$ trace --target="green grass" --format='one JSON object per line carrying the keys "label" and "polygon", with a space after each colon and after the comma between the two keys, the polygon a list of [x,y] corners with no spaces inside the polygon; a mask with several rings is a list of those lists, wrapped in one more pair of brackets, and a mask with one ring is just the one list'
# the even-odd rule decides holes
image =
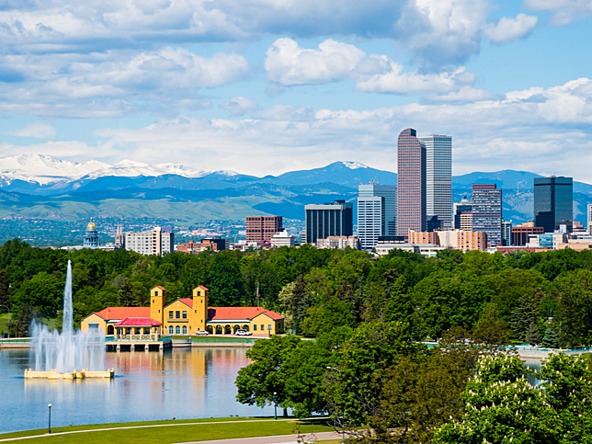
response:
{"label": "green grass", "polygon": [[0,307],[0,311],[1,309],[3,311],[0,315],[0,332],[8,333],[8,326],[9,316],[7,312],[5,312],[6,309],[4,307]]}
{"label": "green grass", "polygon": [[269,418],[223,418],[219,419],[204,419],[110,424],[52,428],[52,436],[47,435],[47,429],[20,432],[0,435],[0,443],[3,439],[30,436],[30,439],[19,439],[18,442],[37,442],[50,443],[76,444],[82,442],[86,444],[100,444],[116,442],[151,444],[166,444],[178,442],[196,441],[291,434],[330,431],[334,430],[323,419],[299,421],[292,419],[287,420],[283,419],[274,420]]}

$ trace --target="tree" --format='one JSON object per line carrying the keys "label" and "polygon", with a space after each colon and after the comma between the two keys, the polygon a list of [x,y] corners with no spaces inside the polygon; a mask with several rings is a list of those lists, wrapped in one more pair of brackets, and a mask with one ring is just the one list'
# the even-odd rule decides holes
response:
{"label": "tree", "polygon": [[589,360],[568,357],[564,355],[551,355],[548,361],[544,363],[537,377],[543,380],[541,384],[533,386],[525,378],[527,371],[520,359],[516,357],[500,355],[493,357],[485,357],[479,361],[475,377],[468,383],[464,395],[466,403],[465,412],[461,420],[444,425],[434,432],[434,444],[454,443],[459,444],[502,443],[549,444],[592,443],[592,374]]}
{"label": "tree", "polygon": [[235,383],[238,389],[237,400],[242,403],[250,405],[256,405],[262,407],[266,405],[275,403],[284,409],[284,416],[287,416],[287,408],[291,406],[286,387],[286,382],[290,376],[285,364],[291,354],[301,341],[298,337],[291,335],[285,336],[273,336],[268,340],[257,341],[251,349],[247,351],[247,356],[252,362],[246,367],[239,370]]}
{"label": "tree", "polygon": [[279,294],[280,311],[285,318],[286,329],[291,330],[296,334],[302,334],[302,322],[306,315],[308,309],[314,305],[314,298],[306,287],[306,284],[303,278],[299,276],[295,281],[285,285],[282,289]]}

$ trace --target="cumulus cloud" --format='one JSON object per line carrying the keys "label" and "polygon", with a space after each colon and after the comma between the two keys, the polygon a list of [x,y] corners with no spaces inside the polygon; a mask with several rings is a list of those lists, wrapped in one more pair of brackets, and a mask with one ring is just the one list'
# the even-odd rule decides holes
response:
{"label": "cumulus cloud", "polygon": [[250,66],[243,56],[232,53],[217,53],[209,57],[203,57],[182,48],[165,47],[157,51],[147,51],[136,53],[128,51],[117,51],[87,55],[75,54],[63,54],[47,57],[40,55],[8,55],[0,57],[1,61],[19,71],[27,73],[25,81],[15,84],[0,84],[0,111],[30,112],[40,115],[72,115],[78,117],[89,116],[89,112],[95,108],[106,115],[116,115],[133,110],[139,106],[145,109],[147,105],[155,109],[165,106],[167,102],[176,106],[195,105],[200,89],[216,87],[238,81],[249,75]]}
{"label": "cumulus cloud", "polygon": [[270,80],[285,86],[320,83],[325,83],[333,80],[349,78],[365,55],[363,51],[352,45],[331,40],[326,40],[322,42],[317,50],[301,48],[295,40],[288,38],[282,38],[275,41],[268,50],[264,66]]}
{"label": "cumulus cloud", "polygon": [[11,133],[13,135],[21,137],[27,137],[43,139],[52,138],[54,137],[56,132],[54,127],[50,125],[46,124],[38,123],[34,123]]}
{"label": "cumulus cloud", "polygon": [[552,22],[557,25],[565,25],[570,23],[576,19],[592,15],[592,0],[525,0],[524,4],[526,7],[536,11],[544,11],[552,13]]}
{"label": "cumulus cloud", "polygon": [[525,14],[519,14],[514,18],[504,17],[499,20],[495,25],[491,24],[485,28],[485,36],[491,41],[495,43],[507,43],[517,39],[522,38],[530,34],[537,24],[538,18],[534,16],[529,16]]}
{"label": "cumulus cloud", "polygon": [[223,108],[233,115],[237,116],[241,116],[250,111],[257,109],[257,104],[250,99],[246,97],[239,96],[231,99],[226,102],[223,106]]}
{"label": "cumulus cloud", "polygon": [[317,49],[308,49],[300,47],[293,39],[283,38],[275,41],[268,50],[265,65],[269,79],[283,86],[291,86],[324,83],[340,80],[355,80],[357,90],[368,92],[407,94],[433,94],[454,91],[473,82],[475,76],[463,68],[437,73],[406,72],[400,64],[385,55],[368,54],[353,45],[333,40],[326,40],[320,43]]}
{"label": "cumulus cloud", "polygon": [[440,66],[450,64],[457,65],[461,64],[471,56],[479,51],[482,29],[487,17],[489,0],[409,0],[406,7],[397,23],[397,29],[400,33],[399,37],[406,45],[414,51],[419,62],[427,66]]}

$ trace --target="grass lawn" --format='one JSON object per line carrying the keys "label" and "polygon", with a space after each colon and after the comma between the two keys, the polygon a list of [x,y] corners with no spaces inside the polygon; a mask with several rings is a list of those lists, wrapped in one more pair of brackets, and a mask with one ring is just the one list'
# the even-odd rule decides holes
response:
{"label": "grass lawn", "polygon": [[324,419],[298,421],[294,419],[281,419],[275,420],[267,418],[223,418],[221,419],[206,419],[110,424],[84,426],[52,428],[52,436],[47,435],[47,429],[7,434],[0,434],[0,442],[8,438],[30,436],[30,439],[20,439],[16,442],[22,443],[41,442],[45,444],[58,443],[68,444],[73,443],[98,444],[122,442],[129,444],[137,443],[148,444],[164,444],[193,441],[290,434],[333,431],[332,427],[326,424]]}
{"label": "grass lawn", "polygon": [[0,315],[0,332],[8,333],[8,325],[9,317],[7,312],[6,312],[4,307],[0,307],[0,310],[2,310],[2,312]]}

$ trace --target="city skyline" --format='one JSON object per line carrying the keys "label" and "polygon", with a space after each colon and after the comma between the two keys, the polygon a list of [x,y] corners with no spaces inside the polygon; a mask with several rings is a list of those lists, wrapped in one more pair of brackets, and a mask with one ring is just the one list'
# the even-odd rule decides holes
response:
{"label": "city skyline", "polygon": [[78,162],[94,159],[112,163],[127,159],[149,163],[191,163],[199,170],[229,169],[252,175],[275,174],[325,165],[337,160],[353,161],[396,172],[395,138],[402,128],[413,127],[421,134],[451,134],[454,138],[453,175],[512,168],[544,175],[564,175],[592,184],[592,141],[590,135],[592,108],[592,61],[586,55],[586,42],[592,39],[592,3],[560,0],[505,2],[490,0],[406,0],[399,2],[312,2],[246,1],[242,3],[174,0],[146,2],[87,1],[82,4],[60,0],[4,2],[0,11],[0,97],[0,145],[5,156],[38,153]]}

